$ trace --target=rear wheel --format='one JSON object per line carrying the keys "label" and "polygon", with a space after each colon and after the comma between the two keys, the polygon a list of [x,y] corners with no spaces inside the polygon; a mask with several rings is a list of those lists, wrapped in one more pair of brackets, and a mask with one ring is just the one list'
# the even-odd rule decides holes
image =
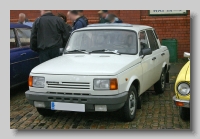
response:
{"label": "rear wheel", "polygon": [[185,121],[190,119],[190,108],[180,107],[179,109],[179,113],[182,120],[186,120]]}
{"label": "rear wheel", "polygon": [[166,73],[164,69],[163,70],[161,74],[160,78],[154,85],[154,89],[156,94],[160,94],[164,92],[165,88],[166,84],[165,86],[166,82]]}
{"label": "rear wheel", "polygon": [[47,116],[52,116],[53,115],[55,111],[53,110],[41,108],[37,108],[37,110],[40,115]]}
{"label": "rear wheel", "polygon": [[166,75],[166,83],[169,83],[169,72],[167,72]]}
{"label": "rear wheel", "polygon": [[130,91],[129,89],[128,97],[126,101],[124,106],[122,107],[120,111],[123,121],[128,122],[132,121],[135,117],[136,113],[137,105],[137,92],[134,86],[131,86]]}

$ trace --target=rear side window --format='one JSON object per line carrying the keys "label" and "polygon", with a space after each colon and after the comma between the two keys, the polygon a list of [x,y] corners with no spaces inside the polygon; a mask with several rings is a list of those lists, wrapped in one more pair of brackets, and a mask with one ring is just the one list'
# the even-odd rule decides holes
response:
{"label": "rear side window", "polygon": [[146,33],[147,31],[147,35],[149,40],[150,46],[152,50],[153,51],[158,50],[156,49],[160,49],[159,48],[156,37],[155,36],[152,30],[147,30]]}
{"label": "rear side window", "polygon": [[10,29],[10,49],[17,48],[16,37],[15,36],[14,29]]}

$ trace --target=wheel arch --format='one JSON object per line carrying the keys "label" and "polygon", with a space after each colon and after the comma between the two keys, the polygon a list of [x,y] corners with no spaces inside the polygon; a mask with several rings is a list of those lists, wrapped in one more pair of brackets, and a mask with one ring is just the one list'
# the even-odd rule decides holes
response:
{"label": "wheel arch", "polygon": [[167,70],[168,66],[167,68],[167,63],[165,61],[162,66],[162,67],[166,72]]}
{"label": "wheel arch", "polygon": [[137,93],[139,97],[140,91],[140,82],[138,78],[134,77],[133,76],[130,80],[126,89],[128,91],[133,84],[137,92]]}

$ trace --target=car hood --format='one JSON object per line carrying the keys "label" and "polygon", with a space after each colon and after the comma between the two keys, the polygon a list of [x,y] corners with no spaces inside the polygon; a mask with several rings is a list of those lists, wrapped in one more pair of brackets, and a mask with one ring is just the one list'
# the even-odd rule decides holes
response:
{"label": "car hood", "polygon": [[115,75],[125,70],[134,65],[139,63],[141,61],[140,57],[139,57],[135,55],[125,55],[105,54],[65,54],[67,55],[60,56],[51,60],[45,62],[35,67],[31,72],[31,73],[40,74],[61,74],[80,75]]}

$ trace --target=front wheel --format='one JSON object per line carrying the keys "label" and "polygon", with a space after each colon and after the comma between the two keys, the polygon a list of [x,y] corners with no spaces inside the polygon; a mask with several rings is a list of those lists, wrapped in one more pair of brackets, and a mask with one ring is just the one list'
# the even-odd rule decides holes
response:
{"label": "front wheel", "polygon": [[190,119],[190,108],[180,107],[179,110],[179,112],[181,119],[185,121]]}
{"label": "front wheel", "polygon": [[129,91],[127,100],[126,101],[124,105],[121,109],[120,111],[122,118],[125,122],[129,122],[133,120],[135,118],[137,106],[137,92],[134,86],[132,86]]}
{"label": "front wheel", "polygon": [[166,73],[164,69],[161,74],[160,78],[154,85],[154,89],[156,94],[160,94],[164,92],[165,88],[166,80]]}

